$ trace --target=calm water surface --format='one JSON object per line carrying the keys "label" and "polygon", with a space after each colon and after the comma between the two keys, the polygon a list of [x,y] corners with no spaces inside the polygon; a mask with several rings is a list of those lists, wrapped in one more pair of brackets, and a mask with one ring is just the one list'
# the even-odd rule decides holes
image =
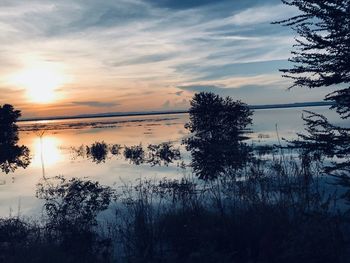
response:
{"label": "calm water surface", "polygon": [[[105,162],[97,163],[85,156],[78,156],[74,150],[82,145],[89,146],[97,141],[112,144],[117,144],[129,146],[142,144],[145,148],[149,144],[158,144],[164,142],[172,142],[176,147],[180,147],[183,160],[188,163],[190,159],[189,155],[181,144],[182,139],[189,134],[183,125],[188,121],[188,114],[178,114],[176,115],[166,115],[104,118],[65,120],[55,121],[23,122],[19,123],[20,129],[20,145],[25,145],[30,149],[31,163],[26,169],[18,168],[15,172],[6,174],[0,171],[0,216],[17,215],[36,215],[41,212],[42,202],[35,197],[35,191],[37,183],[46,178],[62,175],[68,178],[73,177],[82,177],[98,181],[102,184],[117,187],[125,183],[131,183],[140,178],[157,179],[166,177],[171,178],[180,178],[186,173],[191,173],[179,165],[179,160],[167,166],[152,166],[148,164],[135,165],[126,160],[122,154],[115,156],[109,155]],[[302,132],[304,128],[301,117],[303,109],[297,108],[287,109],[255,110],[250,142],[256,144],[271,144],[278,143],[278,137],[289,139],[295,138],[297,132]],[[336,121],[336,114],[329,111],[327,107],[308,108],[308,109],[323,114]],[[39,128],[39,131],[34,131],[33,127]]]}

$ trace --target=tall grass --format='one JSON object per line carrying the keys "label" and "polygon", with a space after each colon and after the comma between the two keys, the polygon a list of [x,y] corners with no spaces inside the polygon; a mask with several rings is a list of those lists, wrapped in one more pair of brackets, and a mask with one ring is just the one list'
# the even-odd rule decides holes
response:
{"label": "tall grass", "polygon": [[273,157],[272,161],[266,162],[259,161],[252,163],[244,169],[227,171],[227,176],[205,183],[190,179],[174,180],[164,180],[157,183],[150,181],[142,181],[135,187],[128,186],[119,199],[124,206],[118,210],[117,215],[122,214],[126,217],[118,229],[121,246],[128,261],[133,262],[330,262],[344,262],[345,249],[344,234],[349,227],[344,213],[340,213],[336,195],[324,190],[319,166],[305,157],[298,159]]}
{"label": "tall grass", "polygon": [[[188,175],[180,180],[163,179],[159,181],[149,180],[140,180],[135,184],[129,184],[116,189],[111,189],[92,182],[88,183],[78,179],[55,184],[39,185],[46,195],[46,217],[40,222],[35,223],[19,218],[0,219],[0,248],[2,262],[46,262],[49,256],[53,262],[259,262],[347,262],[349,255],[349,241],[347,235],[349,231],[349,220],[346,208],[339,205],[337,192],[328,191],[325,182],[327,178],[322,173],[321,164],[308,155],[272,155],[268,158],[255,159],[241,169],[227,169],[224,175],[212,181],[201,181]],[[106,203],[114,215],[97,225],[97,214],[107,208]],[[83,196],[81,190],[85,186]]]}

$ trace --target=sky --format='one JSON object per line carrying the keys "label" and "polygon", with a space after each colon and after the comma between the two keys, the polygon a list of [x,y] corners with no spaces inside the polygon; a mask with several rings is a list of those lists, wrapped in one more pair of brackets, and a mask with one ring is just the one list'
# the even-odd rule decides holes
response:
{"label": "sky", "polygon": [[288,60],[296,34],[291,29],[270,23],[298,14],[296,9],[282,4],[280,0],[97,0],[0,0],[0,104],[9,103],[22,111],[23,117],[39,117],[114,112],[180,110],[189,108],[189,102],[194,93],[202,91],[211,91],[223,96],[231,96],[250,104],[273,104],[312,101],[321,101],[330,90],[325,88],[311,90],[300,88],[289,90],[290,80],[282,77],[278,69],[291,67]]}

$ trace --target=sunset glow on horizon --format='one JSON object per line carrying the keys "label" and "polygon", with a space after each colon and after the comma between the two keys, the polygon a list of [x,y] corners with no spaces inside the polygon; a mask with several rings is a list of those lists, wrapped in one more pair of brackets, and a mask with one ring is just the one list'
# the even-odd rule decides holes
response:
{"label": "sunset glow on horizon", "polygon": [[186,110],[194,93],[202,91],[210,91],[223,96],[230,96],[250,104],[273,104],[322,100],[330,89],[317,89],[307,93],[301,93],[297,90],[286,91],[292,82],[282,77],[278,69],[289,67],[290,47],[294,42],[294,33],[289,29],[270,23],[279,19],[296,15],[296,10],[283,5],[280,0],[212,1],[157,1],[153,0],[83,1],[52,1],[40,0],[26,1],[14,0],[0,5],[0,57],[2,62],[0,66],[0,104],[10,103],[22,111],[23,118],[87,114],[95,113]]}

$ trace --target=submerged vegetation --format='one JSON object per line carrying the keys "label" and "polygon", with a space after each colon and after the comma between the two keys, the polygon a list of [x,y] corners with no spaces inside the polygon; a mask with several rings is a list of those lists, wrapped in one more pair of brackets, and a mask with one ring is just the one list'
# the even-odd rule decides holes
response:
{"label": "submerged vegetation", "polygon": [[108,144],[103,141],[101,142],[95,142],[90,146],[86,146],[82,145],[78,147],[69,147],[72,154],[72,159],[74,160],[78,158],[86,158],[97,164],[100,164],[113,157],[117,157],[122,154],[124,157],[124,159],[135,165],[148,164],[152,166],[159,166],[163,165],[167,166],[175,161],[181,160],[181,154],[179,148],[174,147],[174,145],[170,142],[165,142],[158,144],[149,144],[145,149],[141,144],[137,145],[129,146],[122,146],[119,144]]}

